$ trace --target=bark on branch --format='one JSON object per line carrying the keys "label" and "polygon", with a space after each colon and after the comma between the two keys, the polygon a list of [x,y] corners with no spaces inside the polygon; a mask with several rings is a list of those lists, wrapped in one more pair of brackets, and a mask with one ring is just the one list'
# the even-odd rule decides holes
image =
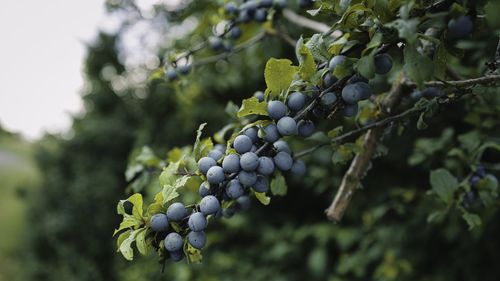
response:
{"label": "bark on branch", "polygon": [[[362,150],[354,158],[348,170],[342,180],[341,184],[333,201],[326,211],[327,218],[332,221],[337,223],[340,222],[351,199],[356,189],[361,186],[361,181],[365,176],[370,165],[371,159],[376,149],[378,143],[383,133],[384,127],[377,127],[370,129],[365,135]],[[399,103],[402,95],[405,79],[401,73],[400,77],[386,97],[383,100],[380,105],[383,115],[388,115]]]}
{"label": "bark on branch", "polygon": [[289,9],[284,9],[283,12],[283,16],[289,21],[295,24],[312,30],[318,32],[323,33],[327,33],[330,31],[330,27],[327,25],[323,23],[312,20],[297,14],[291,10]]}

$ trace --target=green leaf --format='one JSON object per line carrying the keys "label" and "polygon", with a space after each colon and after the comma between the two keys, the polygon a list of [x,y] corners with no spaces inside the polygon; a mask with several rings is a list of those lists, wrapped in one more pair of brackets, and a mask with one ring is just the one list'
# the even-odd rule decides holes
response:
{"label": "green leaf", "polygon": [[133,204],[132,215],[134,217],[138,219],[142,219],[143,211],[143,204],[142,195],[139,193],[135,193],[125,200],[120,200],[118,204],[117,205],[117,213],[121,215],[127,216],[129,215],[125,213],[124,207],[123,205],[125,201],[128,201]]}
{"label": "green leaf", "polygon": [[404,68],[408,76],[421,88],[423,87],[423,83],[428,80],[432,78],[433,72],[433,64],[431,60],[426,56],[422,56],[413,46],[407,45],[404,49],[404,57],[405,63]]}
{"label": "green leaf", "polygon": [[440,43],[437,48],[436,52],[434,56],[434,68],[435,66],[434,72],[434,76],[439,79],[443,80],[447,77],[446,76],[447,58],[448,54],[446,50],[444,43]]}
{"label": "green leaf", "polygon": [[420,130],[426,129],[428,126],[425,122],[424,118],[425,116],[425,112],[422,112],[419,116],[419,118],[417,122],[417,128]]}
{"label": "green leaf", "polygon": [[267,109],[267,102],[263,101],[264,102],[259,102],[259,100],[255,97],[250,97],[252,98],[244,99],[242,105],[237,114],[239,118],[250,115],[257,115],[268,116]]}
{"label": "green leaf", "polygon": [[274,195],[283,196],[287,194],[287,185],[285,180],[282,174],[281,173],[277,173],[277,174],[272,180],[270,185],[272,194]]}
{"label": "green leaf", "polygon": [[373,54],[369,54],[359,59],[355,66],[358,72],[364,77],[368,79],[374,78],[375,74],[375,69],[374,58]]}
{"label": "green leaf", "polygon": [[269,93],[273,97],[277,97],[280,93],[288,88],[292,82],[293,78],[297,71],[297,67],[292,65],[292,61],[285,59],[280,59],[270,58],[266,64],[264,74],[266,83]]}
{"label": "green leaf", "polygon": [[335,67],[334,71],[332,74],[339,79],[349,76],[353,74],[353,60],[351,59],[346,59],[345,61]]}
{"label": "green leaf", "polygon": [[148,246],[146,242],[146,238],[147,230],[146,228],[143,228],[138,230],[135,241],[136,241],[136,246],[138,250],[142,255],[146,255],[148,251]]}
{"label": "green leaf", "polygon": [[417,27],[420,22],[419,20],[414,18],[415,19],[402,20],[404,19],[399,19],[387,24],[388,27],[392,27],[396,29],[400,38],[404,38],[408,42],[411,44],[415,43],[417,39]]}
{"label": "green leaf", "polygon": [[466,212],[465,212],[462,217],[467,223],[469,227],[469,230],[471,230],[475,228],[476,227],[480,226],[482,222],[480,217],[478,215]]}
{"label": "green leaf", "polygon": [[343,126],[339,126],[329,131],[327,135],[329,139],[330,138],[334,138],[338,136],[342,133],[343,129]]}
{"label": "green leaf", "polygon": [[126,238],[128,238],[131,232],[131,230],[128,230],[124,232],[118,236],[117,241],[117,252],[119,252],[119,248],[120,246]]}
{"label": "green leaf", "polygon": [[442,211],[434,211],[434,212],[430,214],[427,218],[427,222],[429,223],[433,223],[440,222],[444,219],[446,213]]}
{"label": "green leaf", "polygon": [[297,58],[299,62],[299,74],[302,79],[307,81],[308,80],[315,74],[316,70],[316,66],[313,55],[307,46],[303,44],[303,38],[301,37],[298,41],[296,47],[296,52]]}
{"label": "green leaf", "polygon": [[350,160],[354,157],[354,154],[360,151],[360,150],[359,146],[353,143],[346,143],[346,144],[338,146],[338,147],[334,152],[332,156],[332,163],[335,164],[343,164]]}
{"label": "green leaf", "polygon": [[176,174],[177,174],[179,169],[180,163],[180,161],[176,161],[178,162],[169,163],[169,165],[163,169],[163,170],[159,177],[159,181],[161,186],[170,185],[174,185],[178,177]]}
{"label": "green leaf", "polygon": [[329,60],[330,56],[329,51],[328,53],[327,47],[321,34],[314,34],[307,42],[305,45],[310,51],[316,61],[324,62],[325,61]]}
{"label": "green leaf", "polygon": [[234,102],[230,101],[226,104],[225,111],[230,117],[237,118],[237,114],[239,109],[237,105]]}
{"label": "green leaf", "polygon": [[125,259],[130,261],[133,260],[133,250],[131,246],[131,245],[135,240],[138,230],[133,230],[135,231],[131,231],[129,236],[125,238],[118,248],[118,251],[122,254]]}
{"label": "green leaf", "polygon": [[458,180],[447,170],[443,168],[431,171],[430,177],[430,181],[432,188],[433,192],[435,192],[444,203],[449,204],[453,201],[453,196],[454,192],[458,189],[459,185]]}
{"label": "green leaf", "polygon": [[341,52],[346,43],[347,43],[350,36],[350,34],[348,33],[346,33],[337,39],[332,43],[330,45],[328,48],[328,52],[332,53],[334,55],[339,55]]}
{"label": "green leaf", "polygon": [[165,185],[162,190],[163,202],[163,204],[165,204],[179,196],[179,194],[176,187],[171,185]]}
{"label": "green leaf", "polygon": [[261,193],[255,192],[255,196],[259,202],[263,204],[264,205],[269,205],[271,200],[271,198],[266,196],[266,194],[265,193]]}
{"label": "green leaf", "polygon": [[201,262],[203,257],[200,250],[195,248],[192,246],[187,242],[185,242],[184,247],[184,252],[186,255],[189,264],[190,263]]}
{"label": "green leaf", "polygon": [[118,228],[114,231],[113,236],[125,229],[126,229],[139,226],[142,224],[142,220],[130,215],[125,215],[123,219]]}
{"label": "green leaf", "polygon": [[200,143],[200,139],[204,128],[207,124],[208,123],[204,123],[200,125],[197,131],[197,135],[193,150],[195,160],[198,161],[201,157],[201,153],[202,149]]}

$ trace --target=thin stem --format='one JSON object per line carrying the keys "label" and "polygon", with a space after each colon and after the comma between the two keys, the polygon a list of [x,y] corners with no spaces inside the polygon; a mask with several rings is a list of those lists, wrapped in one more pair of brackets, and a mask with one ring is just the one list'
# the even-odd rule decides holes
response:
{"label": "thin stem", "polygon": [[388,124],[405,118],[416,113],[423,111],[426,108],[416,108],[414,107],[403,112],[399,114],[391,116],[386,118],[370,124],[354,130],[348,132],[337,137],[331,139],[327,142],[321,143],[315,146],[297,153],[294,158],[299,158],[311,153],[322,147],[327,145],[336,143],[340,143],[347,139],[365,132],[373,128],[382,127]]}
{"label": "thin stem", "polygon": [[[453,81],[433,81],[425,82],[424,85],[428,87],[442,87],[451,86],[457,88],[461,88],[478,85],[485,85],[495,83],[500,81],[500,75],[488,75],[482,77],[470,79],[461,80]],[[406,86],[415,87],[417,83],[411,82],[404,83]]]}
{"label": "thin stem", "polygon": [[231,52],[226,52],[199,60],[193,63],[194,67],[199,66],[207,64],[210,64],[229,57],[233,54],[237,53],[251,46],[260,41],[266,37],[267,33],[263,32],[242,43],[234,47]]}

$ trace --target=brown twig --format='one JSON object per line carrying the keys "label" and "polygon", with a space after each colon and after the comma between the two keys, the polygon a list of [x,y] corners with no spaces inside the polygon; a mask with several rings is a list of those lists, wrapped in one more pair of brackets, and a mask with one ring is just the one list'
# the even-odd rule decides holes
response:
{"label": "brown twig", "polygon": [[[349,203],[356,189],[360,187],[361,181],[365,176],[378,143],[383,133],[383,127],[376,127],[368,130],[364,138],[362,150],[354,158],[348,170],[344,176],[336,195],[332,203],[325,212],[329,220],[336,222],[340,222]],[[391,90],[381,103],[381,112],[386,115],[391,113],[400,100],[405,82],[402,72],[397,82],[393,86]]]}

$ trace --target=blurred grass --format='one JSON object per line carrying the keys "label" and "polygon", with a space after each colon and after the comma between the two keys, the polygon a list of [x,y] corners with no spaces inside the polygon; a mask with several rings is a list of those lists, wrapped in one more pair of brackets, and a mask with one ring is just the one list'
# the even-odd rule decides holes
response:
{"label": "blurred grass", "polygon": [[7,280],[20,280],[22,273],[22,265],[21,254],[25,231],[29,230],[25,222],[25,217],[27,206],[26,197],[29,196],[31,190],[36,186],[40,179],[40,175],[36,167],[33,156],[33,144],[23,140],[19,136],[7,134],[0,134],[0,239],[0,281]]}

